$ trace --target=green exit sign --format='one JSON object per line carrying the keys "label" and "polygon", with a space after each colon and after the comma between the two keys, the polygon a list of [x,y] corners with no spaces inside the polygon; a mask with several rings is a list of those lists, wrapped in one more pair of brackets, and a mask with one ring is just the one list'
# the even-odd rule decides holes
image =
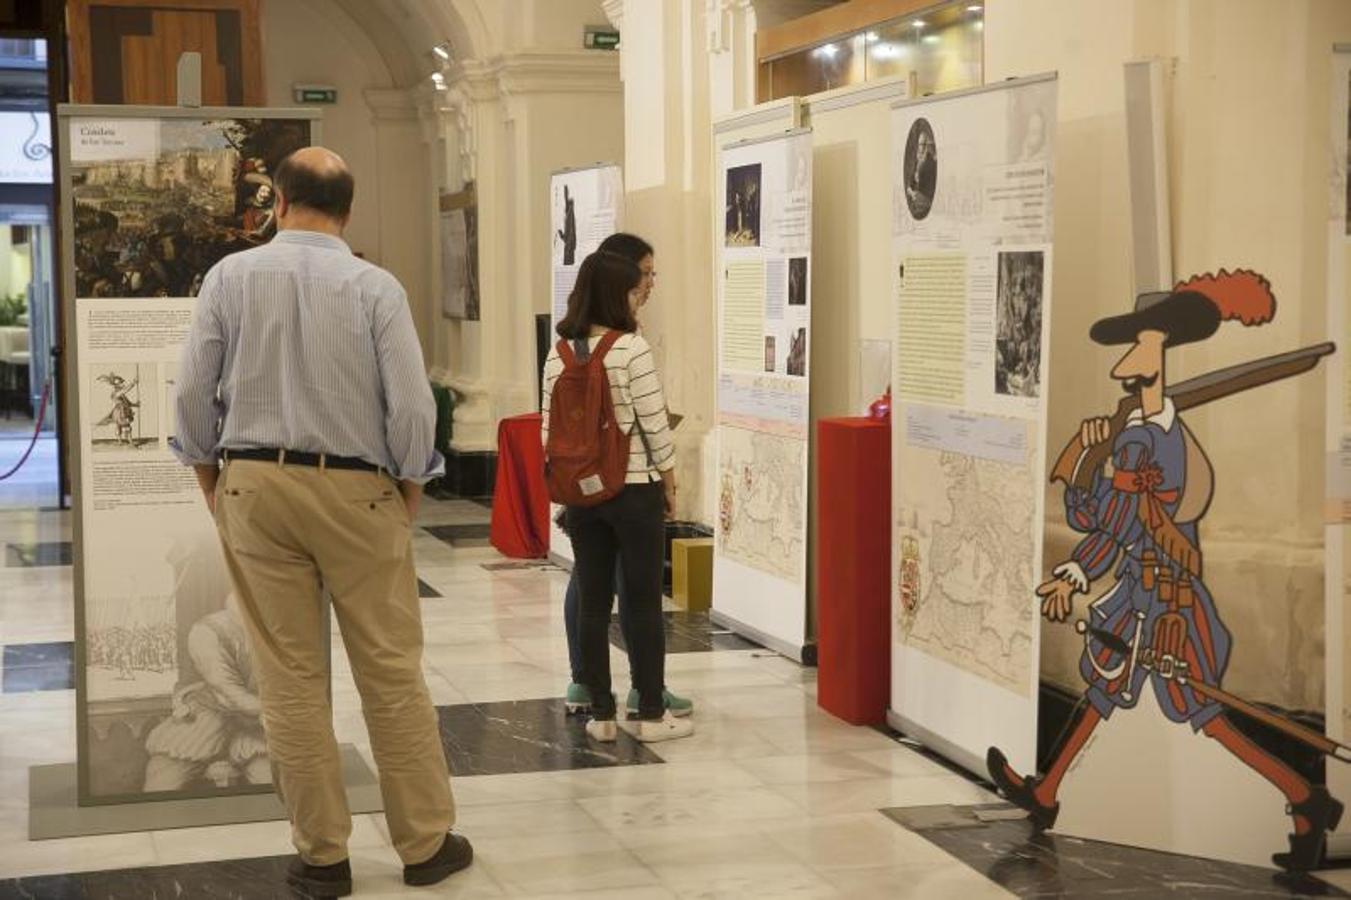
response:
{"label": "green exit sign", "polygon": [[315,104],[336,104],[338,97],[338,92],[336,87],[324,85],[293,85],[293,95],[295,102]]}
{"label": "green exit sign", "polygon": [[587,49],[610,50],[618,49],[620,41],[620,32],[615,30],[607,30],[595,28],[587,28],[585,34],[584,45]]}

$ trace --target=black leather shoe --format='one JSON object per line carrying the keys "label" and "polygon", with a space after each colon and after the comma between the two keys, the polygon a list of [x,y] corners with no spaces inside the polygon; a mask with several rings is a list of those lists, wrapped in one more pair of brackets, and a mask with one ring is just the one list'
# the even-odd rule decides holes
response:
{"label": "black leather shoe", "polygon": [[1049,806],[1041,803],[1036,797],[1034,792],[1041,779],[1035,777],[1029,777],[1022,779],[1021,783],[1016,782],[1008,775],[1011,770],[1003,753],[993,746],[987,752],[987,768],[993,782],[1006,799],[1018,807],[1028,812],[1033,826],[1039,831],[1053,829],[1060,807],[1058,802]]}
{"label": "black leather shoe", "polygon": [[318,866],[307,864],[298,856],[291,860],[288,866],[286,878],[288,885],[313,898],[334,898],[350,896],[353,890],[350,862],[346,860],[332,865]]}
{"label": "black leather shoe", "polygon": [[411,886],[426,886],[438,883],[451,875],[469,866],[473,858],[473,850],[469,841],[462,836],[452,833],[448,833],[440,849],[426,862],[404,866],[404,883]]}
{"label": "black leather shoe", "polygon": [[1327,831],[1336,829],[1341,819],[1344,809],[1343,804],[1330,796],[1325,786],[1314,786],[1310,795],[1304,802],[1286,807],[1291,815],[1304,817],[1311,827],[1302,834],[1289,834],[1290,852],[1274,854],[1272,858],[1275,865],[1288,871],[1305,872],[1317,868],[1323,859]]}

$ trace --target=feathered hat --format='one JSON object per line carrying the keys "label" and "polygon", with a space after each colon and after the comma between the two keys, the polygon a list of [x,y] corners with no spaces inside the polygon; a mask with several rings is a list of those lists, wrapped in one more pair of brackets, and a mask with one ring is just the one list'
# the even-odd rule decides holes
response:
{"label": "feathered hat", "polygon": [[1180,283],[1171,291],[1146,293],[1138,296],[1133,312],[1099,320],[1091,327],[1090,336],[1095,342],[1106,345],[1133,343],[1141,331],[1154,330],[1166,333],[1165,348],[1203,340],[1213,335],[1223,321],[1237,320],[1246,326],[1257,326],[1273,320],[1276,308],[1276,300],[1267,279],[1255,271],[1240,269],[1230,273],[1222,268],[1218,274],[1201,274]]}

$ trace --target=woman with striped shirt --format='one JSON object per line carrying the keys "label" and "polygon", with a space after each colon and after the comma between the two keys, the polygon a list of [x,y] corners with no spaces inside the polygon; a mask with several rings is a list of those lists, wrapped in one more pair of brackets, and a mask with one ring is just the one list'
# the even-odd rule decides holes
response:
{"label": "woman with striped shirt", "polygon": [[[565,593],[564,615],[572,677],[567,689],[565,702],[568,713],[589,713],[591,703],[589,689],[582,683],[579,629],[579,590],[577,572],[574,567]],[[638,265],[641,275],[637,304],[634,310],[635,320],[650,298],[656,280],[655,251],[651,244],[635,234],[619,232],[608,236],[597,248],[624,256]],[[626,647],[631,644],[629,613],[630,606],[626,599],[622,573],[617,566],[614,589],[619,598],[619,625]],[[679,718],[693,713],[693,702],[664,687],[663,696],[666,709]],[[628,693],[625,708],[630,713],[637,713],[639,704],[636,683]]]}
{"label": "woman with striped shirt", "polygon": [[[593,716],[586,731],[596,740],[611,741],[617,738],[616,703],[611,688],[608,636],[616,560],[622,572],[630,626],[630,659],[639,702],[637,716],[629,728],[637,739],[648,743],[691,735],[694,723],[669,715],[664,704],[664,635],[661,602],[664,555],[664,521],[675,505],[674,447],[668,424],[665,399],[650,346],[636,331],[635,312],[642,299],[642,272],[634,262],[618,254],[598,250],[584,261],[557,333],[585,354],[594,349],[609,330],[623,332],[604,359],[617,424],[630,438],[628,471],[625,488],[612,499],[593,507],[569,507],[566,512],[580,588],[580,635],[582,678],[590,694]],[[543,439],[547,447],[553,386],[564,367],[556,346],[546,360],[543,376]]]}

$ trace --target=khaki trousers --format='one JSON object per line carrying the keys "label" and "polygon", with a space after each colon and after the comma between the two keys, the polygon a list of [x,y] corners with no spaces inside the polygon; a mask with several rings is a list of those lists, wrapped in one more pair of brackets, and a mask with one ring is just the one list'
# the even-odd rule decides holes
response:
{"label": "khaki trousers", "polygon": [[216,491],[216,522],[252,648],[275,786],[289,814],[295,846],[306,863],[326,866],[346,859],[351,826],[338,747],[333,730],[323,590],[328,590],[362,704],[377,768],[392,843],[405,865],[428,861],[439,849],[454,820],[454,807],[438,722],[421,669],[423,634],[407,509],[392,479],[375,473],[239,460],[227,463]]}

